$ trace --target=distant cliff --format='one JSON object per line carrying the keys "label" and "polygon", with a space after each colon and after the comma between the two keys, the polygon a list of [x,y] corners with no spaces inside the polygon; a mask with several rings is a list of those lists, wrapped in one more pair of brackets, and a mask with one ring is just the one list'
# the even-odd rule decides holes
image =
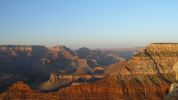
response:
{"label": "distant cliff", "polygon": [[51,73],[56,72],[62,74],[67,74],[71,73],[80,74],[85,74],[89,72],[91,70],[86,59],[78,57],[74,52],[68,48],[64,46],[57,46],[50,48],[44,47],[46,46],[34,45],[0,45],[0,92],[1,92],[7,89],[9,85],[10,85],[15,82],[20,81],[24,81],[28,83],[28,84],[32,84],[38,82],[43,82],[48,80],[50,76]]}

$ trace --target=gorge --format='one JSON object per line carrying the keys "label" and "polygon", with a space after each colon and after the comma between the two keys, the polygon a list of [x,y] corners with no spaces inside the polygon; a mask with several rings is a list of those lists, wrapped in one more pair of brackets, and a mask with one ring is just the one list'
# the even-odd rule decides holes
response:
{"label": "gorge", "polygon": [[[52,59],[59,59],[59,53],[55,54],[57,52],[63,52],[60,54],[65,54],[64,57],[69,59],[72,61],[70,69],[64,69],[67,67],[62,66],[59,72],[54,72],[61,75],[69,73],[75,77],[68,76],[75,80],[76,76],[74,75],[82,75],[86,74],[86,77],[91,81],[86,81],[80,82],[83,80],[72,82],[73,80],[66,83],[74,83],[64,86],[59,89],[55,91],[49,92],[44,92],[34,89],[27,84],[21,81],[17,82],[10,85],[8,90],[4,91],[0,94],[0,98],[3,100],[10,99],[24,99],[29,100],[33,99],[54,100],[121,100],[151,100],[176,99],[177,98],[176,93],[177,85],[178,67],[177,65],[178,61],[178,43],[152,43],[136,54],[131,57],[129,61],[125,61],[119,60],[113,64],[111,64],[107,67],[103,67],[95,68],[99,65],[96,61],[89,64],[88,62],[94,61],[92,55],[85,57],[85,54],[81,57],[76,56],[76,54],[71,51],[66,52],[67,48],[65,51],[60,51],[64,49],[57,50],[59,49],[57,47],[53,48],[49,53],[52,53]],[[99,69],[104,69],[104,72],[100,73],[91,74],[94,70]],[[32,49],[24,49],[27,53],[28,56],[33,55],[33,52],[29,51]],[[98,80],[95,78],[91,78],[96,75],[103,75],[104,77]],[[60,78],[52,75],[51,81],[54,81]],[[49,59],[47,54],[47,57],[44,57],[45,61],[44,62],[48,64]],[[18,56],[13,52],[9,53],[12,56]],[[49,64],[53,62],[50,58]],[[5,56],[1,56],[1,59],[4,59]],[[50,69],[52,73],[54,69]],[[1,73],[5,73],[2,69]],[[60,60],[62,62],[66,60]],[[97,64],[95,65],[89,65],[91,64]],[[81,71],[77,71],[78,68]],[[64,63],[60,65],[65,65]],[[9,51],[12,51],[10,48]],[[5,50],[4,49],[0,49],[1,50]]]}

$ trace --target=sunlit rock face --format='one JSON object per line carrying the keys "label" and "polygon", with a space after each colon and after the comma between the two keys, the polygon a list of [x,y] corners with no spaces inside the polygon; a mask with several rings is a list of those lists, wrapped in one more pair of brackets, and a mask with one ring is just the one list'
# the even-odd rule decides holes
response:
{"label": "sunlit rock face", "polygon": [[63,56],[67,58],[73,57],[75,54],[68,48],[64,46],[55,46],[51,48],[49,48],[49,53],[53,54],[55,58],[55,54],[57,57],[62,56]]}
{"label": "sunlit rock face", "polygon": [[175,65],[174,63],[173,70],[175,73],[176,74],[175,79],[177,82],[178,78],[178,63],[177,61]]}
{"label": "sunlit rock face", "polygon": [[158,74],[162,76],[169,81],[171,81],[168,76],[165,75],[167,74],[174,73],[173,67],[174,65],[178,60],[178,44],[174,43],[152,43],[154,44],[150,44],[146,49],[132,57],[132,58],[128,63],[127,67],[128,73],[126,74]]}
{"label": "sunlit rock face", "polygon": [[175,65],[174,63],[173,70],[174,70],[176,75],[175,76],[175,80],[171,85],[169,91],[169,92],[164,98],[164,100],[177,100],[178,98],[178,63],[177,61]]}

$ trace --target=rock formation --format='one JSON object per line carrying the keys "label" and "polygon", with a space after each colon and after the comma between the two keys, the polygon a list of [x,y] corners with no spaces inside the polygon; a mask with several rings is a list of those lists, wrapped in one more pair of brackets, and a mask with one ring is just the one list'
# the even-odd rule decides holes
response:
{"label": "rock formation", "polygon": [[63,58],[70,60],[69,62],[71,62],[70,65],[73,66],[81,67],[85,67],[89,66],[86,59],[82,59],[76,55],[73,51],[68,48],[64,46],[54,46],[56,47],[49,48],[49,51],[50,59],[57,59],[62,57]]}
{"label": "rock formation", "polygon": [[80,49],[76,51],[77,55],[78,55],[82,58],[87,58],[88,60],[88,62],[90,66],[95,66],[93,67],[98,66],[107,66],[116,62],[123,60],[124,60],[126,59],[118,55],[113,53],[114,52],[110,52],[99,50],[91,50],[85,47],[84,48],[80,48]]}
{"label": "rock formation", "polygon": [[[131,100],[129,99],[140,100],[146,99],[150,100],[154,99],[158,100],[162,100],[167,93],[168,93],[170,85],[175,79],[175,72],[173,69],[173,67],[178,60],[178,55],[177,57],[178,51],[178,44],[171,43],[167,44],[167,43],[162,44],[158,43],[155,43],[151,44],[142,51],[134,56],[132,58],[125,67],[122,63],[120,67],[118,62],[118,70],[116,71],[107,78],[94,84],[90,84],[78,86],[72,86],[60,91],[60,93],[69,94],[69,95],[73,95],[72,97],[78,96],[82,100],[95,98],[96,99],[122,99]],[[70,97],[67,99],[71,99]]]}
{"label": "rock formation", "polygon": [[[24,98],[18,96],[17,94],[25,93],[24,94],[26,99],[40,99],[42,98],[45,100],[49,99],[54,100],[60,99],[61,100],[116,100],[120,99],[129,100],[161,100],[170,92],[169,89],[171,85],[175,80],[176,82],[177,65],[178,57],[178,44],[174,43],[155,43],[151,44],[139,53],[133,56],[131,60],[129,60],[127,64],[120,63],[116,63],[111,69],[117,69],[117,71],[115,71],[106,78],[102,80],[100,80],[95,83],[84,84],[72,85],[68,87],[60,89],[58,92],[48,93],[31,92],[33,93],[31,95],[29,91],[25,92],[19,91],[16,89],[12,92],[11,93],[12,88],[0,95],[1,98],[5,99],[9,98],[22,99]],[[34,93],[36,94],[34,98]],[[114,68],[117,67],[119,68]]]}
{"label": "rock formation", "polygon": [[31,56],[32,50],[32,46],[26,45],[1,45],[0,47],[1,55],[5,55],[14,56],[22,55],[23,54],[27,56]]}
{"label": "rock formation", "polygon": [[172,83],[170,87],[169,92],[166,96],[165,94],[164,100],[177,100],[178,98],[178,91],[177,93],[178,89],[178,83],[177,82],[173,82],[175,83]]}
{"label": "rock formation", "polygon": [[[127,67],[126,65],[127,73],[128,74],[130,75],[135,74],[147,74],[145,75],[154,74],[152,75],[156,74],[159,77],[167,81],[172,81],[176,78],[174,77],[170,77],[170,75],[176,76],[175,75],[175,71],[173,69],[174,66],[178,60],[178,44],[174,43],[152,43],[154,44],[150,44],[146,49],[132,57],[133,58],[129,61]],[[126,74],[126,72],[123,73]]]}
{"label": "rock formation", "polygon": [[82,59],[76,55],[73,51],[68,48],[64,46],[57,46],[50,48],[46,48],[45,46],[35,45],[1,45],[0,48],[0,92],[1,92],[7,89],[9,85],[15,82],[20,81],[24,81],[28,83],[28,84],[32,84],[37,82],[39,83],[47,81],[49,78],[51,73],[56,72],[64,74],[72,73],[81,74],[85,74],[90,71],[90,67],[88,64],[86,59]]}
{"label": "rock formation", "polygon": [[55,74],[57,73],[52,73],[50,76],[50,80],[49,78],[50,82],[50,83],[55,84],[59,81],[59,79],[58,75]]}
{"label": "rock formation", "polygon": [[[175,77],[174,70],[173,72],[173,67],[177,61],[178,59],[178,55],[177,57],[178,48],[177,50],[178,45],[176,44],[162,44],[154,43],[152,44],[151,44],[139,53],[132,57],[132,58],[128,63],[127,65],[123,66],[125,64],[119,63],[117,64],[113,67],[118,67],[117,71],[116,71],[107,78],[94,84],[90,84],[86,85],[69,87],[69,88],[63,90],[63,92],[61,89],[61,93],[63,93],[68,92],[65,94],[71,94],[69,93],[74,92],[70,95],[74,94],[82,98],[83,95],[87,95],[88,98],[91,99],[91,97],[105,99],[103,98],[112,99],[133,99],[137,100],[148,99],[152,100],[153,99],[157,99],[162,100],[169,90],[170,83],[174,81]],[[75,88],[75,92],[71,90]],[[100,95],[99,97],[97,96]]]}

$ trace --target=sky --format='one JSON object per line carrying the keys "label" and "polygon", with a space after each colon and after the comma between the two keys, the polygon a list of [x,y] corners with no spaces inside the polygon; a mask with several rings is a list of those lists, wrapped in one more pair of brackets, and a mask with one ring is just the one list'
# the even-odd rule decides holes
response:
{"label": "sky", "polygon": [[145,46],[153,42],[178,42],[178,0],[0,0],[0,44],[20,44],[53,46],[56,45],[65,45],[71,48],[76,49],[81,47],[98,48],[119,48],[136,47],[140,47]]}

